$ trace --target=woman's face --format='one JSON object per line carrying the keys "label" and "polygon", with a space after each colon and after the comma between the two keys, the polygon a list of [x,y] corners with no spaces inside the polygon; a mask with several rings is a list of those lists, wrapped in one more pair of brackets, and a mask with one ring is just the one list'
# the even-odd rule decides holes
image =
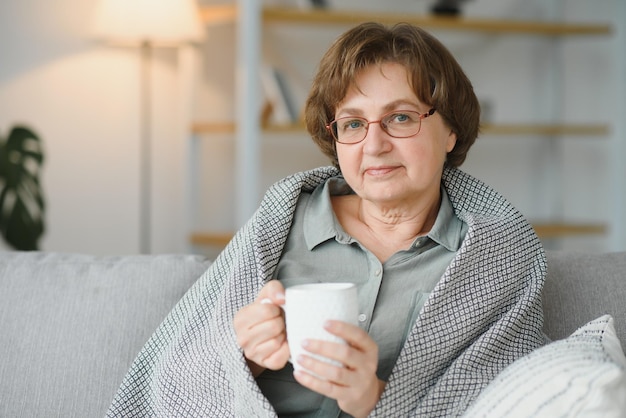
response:
{"label": "woman's face", "polygon": [[[423,199],[438,198],[442,172],[447,153],[452,150],[456,142],[456,136],[444,123],[441,117],[436,113],[422,120],[419,133],[409,138],[395,138],[383,131],[379,123],[370,124],[366,138],[358,144],[336,144],[337,155],[341,170],[346,180],[359,197],[380,205],[397,205],[410,204]],[[359,116],[371,121],[377,121],[384,115],[395,110],[411,110],[426,114],[431,108],[418,100],[409,83],[406,69],[399,63],[385,63],[380,66],[371,66],[361,71],[356,78],[356,86],[351,88],[336,109],[335,118],[350,116]]]}

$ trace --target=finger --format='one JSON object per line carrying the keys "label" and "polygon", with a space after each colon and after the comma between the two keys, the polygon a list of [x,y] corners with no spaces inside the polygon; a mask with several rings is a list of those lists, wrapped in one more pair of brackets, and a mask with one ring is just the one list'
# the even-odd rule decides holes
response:
{"label": "finger", "polygon": [[238,342],[243,350],[245,357],[259,365],[274,369],[284,366],[289,358],[289,352],[287,344],[286,335],[284,331],[284,321],[281,319],[264,322],[254,327],[250,330],[238,336]]}
{"label": "finger", "polygon": [[368,364],[368,359],[365,354],[351,347],[346,344],[319,340],[309,340],[305,342],[304,347],[307,353],[298,357],[295,361],[304,369],[323,379],[342,386],[350,386],[358,384],[359,376],[370,373],[375,373],[377,365],[377,359],[375,359],[374,364]]}
{"label": "finger", "polygon": [[283,334],[270,339],[265,339],[257,343],[247,345],[244,350],[246,357],[256,362],[256,363],[265,365],[265,363],[269,361],[271,362],[275,361],[273,356],[277,355],[278,358],[282,358],[284,349],[287,344]]}
{"label": "finger", "polygon": [[347,344],[312,339],[304,341],[306,351],[334,360],[342,364],[349,369],[358,369],[363,373],[370,373],[376,371],[378,362],[378,347],[374,340],[364,331],[355,325],[339,321],[329,321],[324,327],[332,334],[343,339]]}
{"label": "finger", "polygon": [[263,301],[268,301],[276,305],[282,305],[285,301],[284,288],[282,284],[279,280],[271,280],[262,288],[257,297],[255,302],[259,302],[268,303]]}
{"label": "finger", "polygon": [[248,331],[254,327],[265,322],[282,317],[282,310],[278,307],[274,305],[263,305],[255,303],[243,308],[236,313],[233,319],[233,325],[237,331]]}
{"label": "finger", "polygon": [[355,325],[346,322],[334,320],[328,320],[324,325],[325,330],[334,335],[343,339],[347,344],[360,350],[361,351],[367,351],[377,346],[373,340],[367,333],[367,332]]}
{"label": "finger", "polygon": [[280,335],[285,333],[285,327],[284,320],[282,316],[282,310],[274,305],[269,305],[261,306],[257,304],[246,311],[242,313],[241,317],[237,317],[234,324],[236,331],[238,343],[243,347],[244,345],[259,344],[266,340],[278,337]]}
{"label": "finger", "polygon": [[268,356],[263,359],[261,364],[265,367],[272,370],[280,370],[285,366],[288,361],[290,356],[290,352],[286,340],[284,340],[279,349],[274,351]]}
{"label": "finger", "polygon": [[281,283],[276,280],[271,281],[262,288],[254,303],[246,306],[238,311],[235,315],[233,323],[237,332],[244,330],[247,331],[261,323],[275,318],[284,316],[283,310],[276,306],[284,303],[284,289]]}
{"label": "finger", "polygon": [[[321,358],[312,356],[306,354],[302,354],[295,360],[299,366],[312,373],[313,375],[336,384],[343,385],[347,385],[354,379],[349,376],[353,371],[347,368],[339,361],[330,357]],[[327,360],[334,360],[332,363]]]}
{"label": "finger", "polygon": [[378,402],[385,387],[385,383],[374,377],[373,379],[361,379],[361,388],[353,387],[335,384],[334,382],[318,378],[311,374],[301,370],[294,372],[294,376],[297,382],[303,386],[311,390],[333,399],[337,400],[339,407],[344,411],[354,416],[366,416],[374,407],[376,402]]}
{"label": "finger", "polygon": [[302,370],[294,371],[294,377],[299,384],[313,391],[333,399],[339,399],[345,396],[348,389],[345,386],[337,384],[335,382],[322,378],[317,377],[309,372]]}
{"label": "finger", "polygon": [[[307,352],[335,362],[335,364],[340,364],[342,368],[346,363],[347,360],[354,356],[360,356],[360,352],[347,344],[340,342],[333,342],[321,340],[307,339],[302,342],[303,349]],[[314,362],[324,364],[329,364],[329,361],[319,360],[306,355],[308,362]]]}

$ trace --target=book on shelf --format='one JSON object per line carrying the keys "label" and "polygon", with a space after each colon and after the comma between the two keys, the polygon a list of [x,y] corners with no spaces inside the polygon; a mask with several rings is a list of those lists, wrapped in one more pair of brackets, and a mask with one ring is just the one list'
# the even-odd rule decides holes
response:
{"label": "book on shelf", "polygon": [[287,79],[282,71],[275,67],[271,66],[263,66],[261,69],[261,82],[266,101],[271,111],[269,115],[269,120],[273,123],[279,125],[284,125],[297,122],[298,118],[298,111],[295,100],[289,87]]}

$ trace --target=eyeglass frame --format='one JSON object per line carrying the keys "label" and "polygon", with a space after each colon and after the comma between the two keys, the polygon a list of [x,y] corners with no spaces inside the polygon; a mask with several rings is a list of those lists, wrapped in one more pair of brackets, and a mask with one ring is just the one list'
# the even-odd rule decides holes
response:
{"label": "eyeglass frame", "polygon": [[[436,108],[432,108],[424,113],[420,113],[414,110],[394,110],[384,114],[379,120],[371,121],[359,116],[346,116],[334,119],[325,126],[335,141],[340,144],[353,145],[362,142],[367,136],[370,124],[378,123],[383,131],[390,136],[394,138],[408,138],[417,135],[421,130],[421,124],[422,120],[432,115],[436,112]],[[416,133],[405,136],[396,136],[387,131],[387,128],[381,122],[388,116],[395,113],[401,113],[406,112],[417,113],[419,117],[419,127]],[[365,133],[362,139],[356,142],[341,142],[337,137],[332,127],[333,124],[342,119],[348,119],[350,118],[358,119],[366,122]]]}

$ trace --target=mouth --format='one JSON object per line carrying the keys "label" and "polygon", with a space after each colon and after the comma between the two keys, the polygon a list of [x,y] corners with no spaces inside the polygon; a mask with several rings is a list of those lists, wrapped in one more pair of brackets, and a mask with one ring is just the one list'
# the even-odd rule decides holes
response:
{"label": "mouth", "polygon": [[364,170],[364,174],[367,175],[377,177],[386,175],[397,169],[397,167],[395,166],[379,166],[375,167],[370,167]]}

